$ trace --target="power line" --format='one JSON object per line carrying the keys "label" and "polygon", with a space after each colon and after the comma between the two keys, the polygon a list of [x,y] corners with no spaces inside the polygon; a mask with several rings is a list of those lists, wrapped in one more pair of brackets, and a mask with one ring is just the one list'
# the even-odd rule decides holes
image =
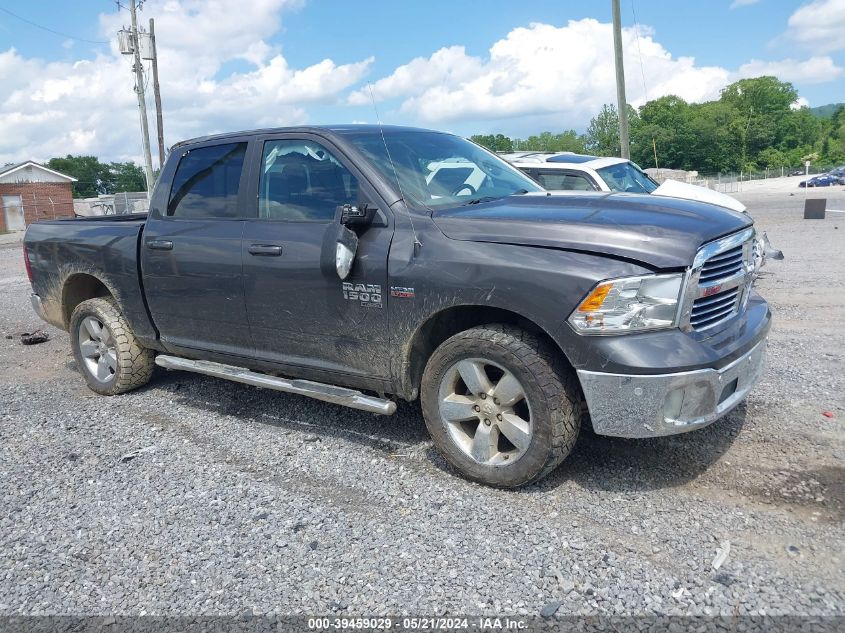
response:
{"label": "power line", "polygon": [[41,25],[14,13],[5,8],[0,7],[0,11],[1,11],[17,19],[30,25],[45,31],[68,39],[94,44],[108,44],[108,41],[95,41],[66,34]]}
{"label": "power line", "polygon": [[636,39],[639,60],[643,85],[645,101],[648,102],[648,91],[646,83],[643,60],[640,45],[639,23],[638,22],[634,5],[634,0],[631,0],[631,8],[634,20],[634,24]]}

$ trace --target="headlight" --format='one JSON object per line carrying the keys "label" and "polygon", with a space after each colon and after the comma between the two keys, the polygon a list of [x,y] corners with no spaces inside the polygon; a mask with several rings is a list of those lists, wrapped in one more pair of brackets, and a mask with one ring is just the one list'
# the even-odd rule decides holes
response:
{"label": "headlight", "polygon": [[569,317],[569,323],[582,333],[608,334],[668,328],[676,325],[684,274],[651,275],[614,279],[601,282],[590,292]]}

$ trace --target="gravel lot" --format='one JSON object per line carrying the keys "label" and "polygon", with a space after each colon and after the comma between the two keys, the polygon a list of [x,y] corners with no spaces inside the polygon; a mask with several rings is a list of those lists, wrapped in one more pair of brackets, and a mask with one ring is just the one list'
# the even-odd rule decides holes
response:
{"label": "gravel lot", "polygon": [[[557,614],[845,614],[845,365],[845,212],[821,221],[802,221],[803,191],[782,185],[749,186],[739,195],[787,260],[768,264],[759,286],[775,311],[767,377],[742,407],[708,429],[670,438],[630,441],[583,434],[573,455],[544,482],[520,491],[499,491],[468,483],[454,475],[432,449],[417,406],[403,405],[396,416],[387,418],[199,376],[159,370],[148,388],[107,399],[88,391],[75,367],[66,333],[50,328],[51,341],[27,348],[18,343],[19,334],[44,325],[31,312],[19,245],[0,246],[0,559],[0,614],[244,614],[331,613],[347,615],[398,614],[535,614],[558,605]],[[829,197],[829,206],[845,210],[845,190],[811,192]],[[722,542],[730,542],[728,558],[717,571],[711,565]]]}

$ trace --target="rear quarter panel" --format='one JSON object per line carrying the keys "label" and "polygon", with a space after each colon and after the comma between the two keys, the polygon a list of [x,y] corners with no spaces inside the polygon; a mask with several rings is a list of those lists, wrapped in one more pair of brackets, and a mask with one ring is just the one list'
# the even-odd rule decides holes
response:
{"label": "rear quarter panel", "polygon": [[24,240],[33,275],[33,292],[41,296],[47,321],[66,330],[68,325],[62,307],[66,283],[74,274],[89,274],[101,281],[116,299],[137,337],[143,342],[155,341],[156,333],[145,306],[139,277],[138,258],[138,242],[144,223],[143,219],[122,220],[110,219],[95,220],[85,219],[75,219],[34,223],[28,228]]}

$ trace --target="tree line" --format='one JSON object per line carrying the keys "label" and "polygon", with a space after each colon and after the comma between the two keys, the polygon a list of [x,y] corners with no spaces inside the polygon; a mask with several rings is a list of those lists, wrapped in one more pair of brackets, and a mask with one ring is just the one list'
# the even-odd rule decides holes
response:
{"label": "tree line", "polygon": [[73,177],[78,180],[72,184],[74,198],[87,198],[105,194],[111,194],[123,192],[139,192],[146,191],[145,177],[142,168],[133,162],[118,162],[102,163],[96,156],[76,156],[68,155],[63,158],[59,157],[50,159],[45,165],[49,168]]}
{"label": "tree line", "polygon": [[[722,90],[719,99],[701,103],[689,103],[679,97],[670,95],[649,101],[638,109],[628,106],[631,159],[641,166],[694,170],[710,173],[800,166],[805,159],[825,166],[845,164],[845,108],[841,103],[829,118],[816,116],[806,107],[795,107],[799,95],[791,83],[766,76],[736,81]],[[613,104],[605,104],[582,135],[571,129],[558,133],[546,132],[523,139],[512,139],[502,134],[474,135],[472,140],[495,151],[507,152],[518,151],[574,152],[606,156],[619,156],[621,152],[618,128],[618,112]]]}

